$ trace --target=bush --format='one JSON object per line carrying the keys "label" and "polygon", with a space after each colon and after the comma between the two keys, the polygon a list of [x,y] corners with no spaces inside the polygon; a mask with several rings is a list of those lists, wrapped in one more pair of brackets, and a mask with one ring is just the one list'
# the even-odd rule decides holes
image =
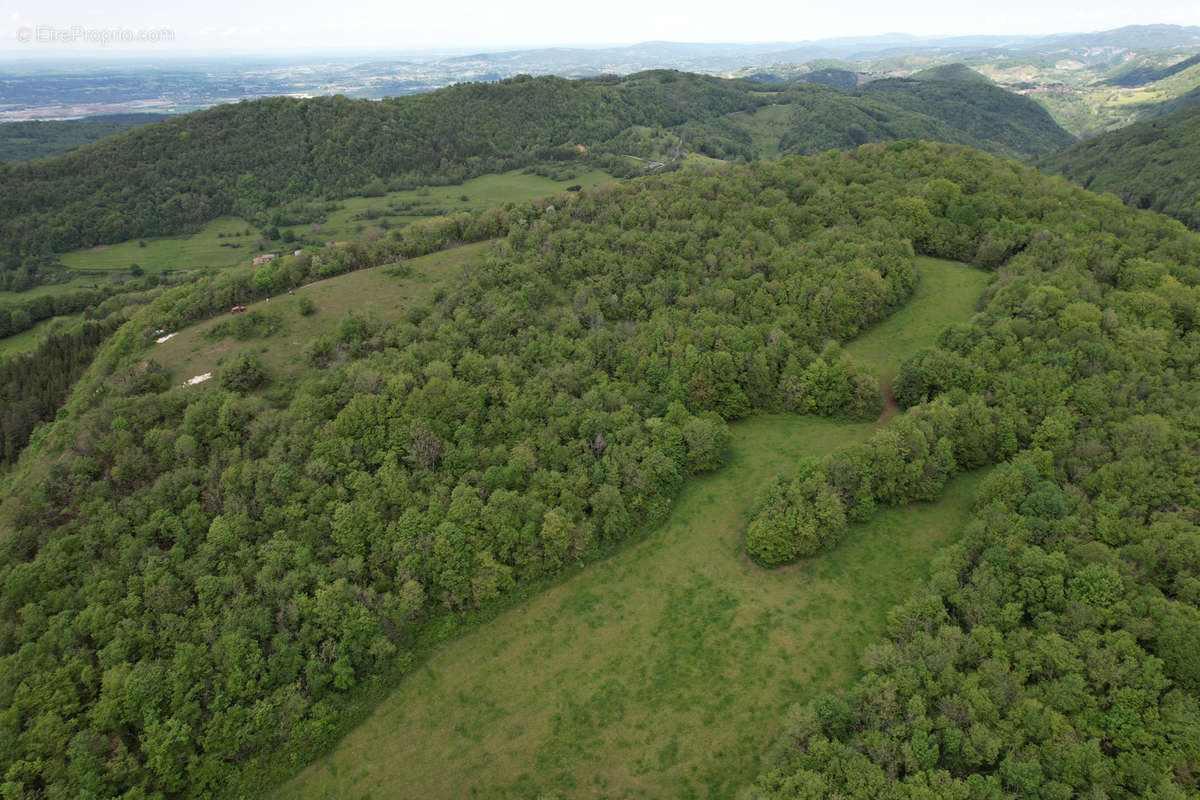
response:
{"label": "bush", "polygon": [[772,514],[758,516],[747,525],[746,538],[746,547],[748,555],[761,566],[770,568],[781,565],[796,557],[796,542],[792,526],[788,524],[785,516]]}
{"label": "bush", "polygon": [[220,379],[221,386],[228,390],[240,392],[248,392],[263,385],[267,379],[265,369],[259,359],[253,355],[244,354],[234,359],[223,372]]}

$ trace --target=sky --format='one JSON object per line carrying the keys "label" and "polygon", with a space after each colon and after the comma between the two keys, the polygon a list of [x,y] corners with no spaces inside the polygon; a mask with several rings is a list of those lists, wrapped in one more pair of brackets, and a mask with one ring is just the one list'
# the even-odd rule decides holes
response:
{"label": "sky", "polygon": [[581,3],[564,0],[454,0],[416,3],[412,0],[346,0],[301,5],[294,0],[209,0],[183,3],[176,0],[117,0],[100,7],[92,0],[9,0],[0,10],[7,28],[0,37],[0,56],[35,58],[122,54],[317,53],[451,51],[464,52],[552,46],[596,46],[658,40],[685,42],[784,42],[901,32],[919,35],[1032,34],[1099,31],[1131,24],[1169,23],[1200,26],[1200,0],[1009,0],[984,4],[965,3],[960,0],[859,0],[853,3],[803,0],[755,0],[749,3],[726,0],[611,0]]}

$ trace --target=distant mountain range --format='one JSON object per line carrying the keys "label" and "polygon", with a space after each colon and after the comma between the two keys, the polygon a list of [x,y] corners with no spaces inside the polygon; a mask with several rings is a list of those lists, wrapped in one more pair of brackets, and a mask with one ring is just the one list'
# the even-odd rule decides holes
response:
{"label": "distant mountain range", "polygon": [[[915,55],[963,60],[973,60],[1055,54],[1076,49],[1114,48],[1143,51],[1193,47],[1200,48],[1200,27],[1156,25],[1128,27],[1094,34],[1066,34],[1042,37],[1024,36],[987,36],[923,37],[897,33],[868,37],[850,37],[789,43],[735,44],[645,42],[625,47],[593,48],[548,48],[467,54],[422,64],[426,68],[440,68],[448,74],[503,77],[519,73],[539,74],[552,73],[571,78],[605,74],[624,74],[656,68],[671,68],[717,75],[783,63],[800,64],[822,60],[854,62]],[[377,62],[364,66],[367,72],[411,66],[412,62]]]}
{"label": "distant mountain range", "polygon": [[[458,82],[498,80],[520,74],[580,77],[630,73],[663,68],[731,77],[761,76],[797,80],[814,69],[800,67],[813,62],[859,74],[857,82],[882,77],[902,77],[936,62],[979,63],[1027,59],[1066,58],[1094,62],[1138,56],[1151,52],[1200,52],[1200,26],[1153,25],[1126,27],[1104,32],[1033,37],[988,35],[925,37],[904,34],[756,44],[655,42],[604,48],[546,48],[493,52],[360,58],[317,55],[307,61],[259,56],[219,60],[178,60],[149,63],[100,64],[0,61],[0,85],[3,89],[0,120],[61,119],[131,111],[177,113],[232,101],[278,95],[307,96],[330,94],[373,98],[392,97],[428,91]],[[844,74],[834,85],[847,86]]]}
{"label": "distant mountain range", "polygon": [[487,65],[532,72],[551,66],[566,73],[625,72],[668,67],[700,72],[737,70],[781,62],[803,63],[824,58],[848,61],[872,60],[897,55],[954,55],[960,60],[970,56],[1046,54],[1079,48],[1116,47],[1131,50],[1200,47],[1200,26],[1151,25],[1126,27],[1098,33],[1043,36],[915,36],[897,33],[866,37],[849,37],[788,43],[750,44],[727,44],[648,42],[620,48],[548,48],[463,55],[440,62],[447,65]]}

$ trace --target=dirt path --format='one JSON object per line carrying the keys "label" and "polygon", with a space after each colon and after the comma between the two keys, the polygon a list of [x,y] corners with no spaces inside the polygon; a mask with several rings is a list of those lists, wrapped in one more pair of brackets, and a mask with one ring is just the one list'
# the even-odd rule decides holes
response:
{"label": "dirt path", "polygon": [[899,407],[893,395],[891,381],[883,381],[880,385],[880,389],[884,396],[885,400],[885,405],[879,417],[876,422],[876,426],[883,426],[899,412]]}

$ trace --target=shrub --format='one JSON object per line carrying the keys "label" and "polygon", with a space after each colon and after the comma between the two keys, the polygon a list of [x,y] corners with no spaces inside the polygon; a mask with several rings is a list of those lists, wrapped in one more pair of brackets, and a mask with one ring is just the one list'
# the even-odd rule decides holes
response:
{"label": "shrub", "polygon": [[226,367],[221,376],[221,386],[226,389],[239,392],[248,392],[264,384],[267,378],[265,370],[260,360],[254,356],[245,354],[236,358]]}

